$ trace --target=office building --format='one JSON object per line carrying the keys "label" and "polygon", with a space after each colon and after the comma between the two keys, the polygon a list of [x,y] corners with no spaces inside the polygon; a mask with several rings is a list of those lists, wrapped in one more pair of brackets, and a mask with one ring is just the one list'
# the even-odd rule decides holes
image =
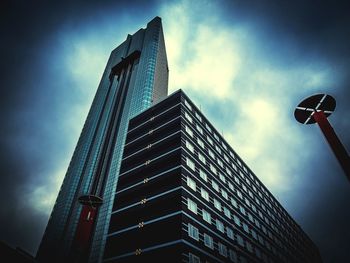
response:
{"label": "office building", "polygon": [[109,263],[162,262],[218,263],[235,262],[243,263],[250,262],[281,262],[310,263],[321,262],[318,249],[298,225],[207,119],[182,91],[178,91],[159,103],[130,120],[109,228],[103,262]]}
{"label": "office building", "polygon": [[118,179],[121,158],[129,119],[167,96],[168,68],[161,19],[157,17],[147,24],[147,28],[141,29],[132,35],[128,35],[126,40],[111,53],[76,147],[52,212],[36,257],[39,262],[100,262],[102,258],[114,199],[114,195]]}

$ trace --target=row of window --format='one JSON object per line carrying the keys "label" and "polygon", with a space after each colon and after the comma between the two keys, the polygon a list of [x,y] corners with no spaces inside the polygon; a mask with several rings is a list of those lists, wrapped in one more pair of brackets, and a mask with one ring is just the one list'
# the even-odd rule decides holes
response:
{"label": "row of window", "polygon": [[[243,197],[242,193],[236,188],[237,195],[243,200],[244,199],[245,204],[249,207],[256,213],[258,213],[262,220],[268,225],[283,238],[286,242],[290,242],[292,240],[282,233],[288,232],[288,236],[293,236],[270,211],[259,199],[256,195],[255,198],[253,194],[242,182],[242,187],[245,192],[249,194],[250,198],[254,200],[256,204],[260,206],[269,216],[274,221],[281,227],[283,231],[281,231],[272,223],[268,217],[263,215],[261,211],[257,210],[255,205],[251,203],[247,197]],[[219,175],[219,179],[224,183],[228,183],[229,188],[233,191],[235,191],[233,184],[227,180],[225,176],[221,173],[218,173],[217,169],[210,163],[210,169],[212,173]],[[240,180],[237,176],[233,175],[230,170],[226,168],[226,172],[234,179],[237,184],[241,184]],[[186,147],[194,154],[194,146],[190,142],[186,140]],[[199,169],[200,177],[205,181],[207,181],[207,176],[203,170]],[[198,158],[203,164],[207,163],[205,157],[200,153],[198,153]],[[187,162],[190,168],[195,171],[195,165],[192,161],[188,159]],[[219,191],[219,185],[212,180],[212,185],[215,190]],[[225,199],[229,199],[228,198],[227,192],[221,188],[222,195]],[[246,215],[244,207],[240,207],[240,211],[245,215]],[[262,229],[266,235],[267,234],[264,226],[262,224]],[[249,178],[245,178],[246,182],[250,184]],[[241,177],[244,177],[243,173],[239,170]],[[253,184],[253,190],[257,191],[256,188]],[[261,192],[258,192],[259,196],[262,198]],[[252,216],[248,213],[250,220]],[[269,236],[271,237],[271,232],[269,232]],[[259,228],[259,223],[256,223]],[[267,200],[265,197],[265,203]],[[276,211],[274,207],[272,208]],[[295,235],[297,233],[292,233]]]}
{"label": "row of window", "polygon": [[[220,193],[224,200],[230,201],[233,207],[239,208],[240,213],[245,216],[249,216],[247,218],[259,228],[261,228],[263,232],[271,238],[273,238],[271,231],[267,230],[265,226],[258,221],[255,217],[255,220],[251,213],[247,212],[245,208],[241,205],[239,205],[234,197],[229,197],[228,193],[224,189],[220,188],[218,184],[212,179],[211,185],[214,190]],[[280,231],[270,222],[268,218],[262,214],[260,210],[256,209],[256,206],[250,203],[250,201],[245,197],[243,197],[242,193],[236,188],[237,196],[243,200],[247,206],[251,207],[254,212],[258,214],[261,219],[265,221],[265,223],[269,225],[278,232]],[[230,210],[226,207],[222,206],[220,201],[214,198],[213,199],[213,203],[215,208],[220,211],[223,211],[226,217],[231,218],[231,214]],[[189,177],[187,177],[187,184],[193,191],[197,191],[197,187],[195,181]],[[209,193],[204,189],[202,188],[200,189],[201,195],[206,201],[210,201]],[[195,172],[195,164],[188,158],[186,158],[186,164]],[[206,182],[209,180],[207,176],[200,168],[199,173],[201,178]],[[234,191],[233,185],[229,182],[229,188]]]}
{"label": "row of window", "polygon": [[[233,262],[238,262],[238,260],[237,253],[233,250],[229,248],[228,250],[227,246],[220,242],[214,242],[214,241],[213,237],[206,233],[203,233],[203,242],[205,246],[213,250],[217,249],[220,255],[224,257],[229,257],[229,259]],[[241,236],[237,235],[237,242],[240,246],[244,247],[245,246],[248,251],[255,254],[257,258],[262,259],[263,259],[266,263],[268,258],[265,254],[261,252],[259,248],[255,247],[253,247],[251,243],[248,241],[244,241],[244,240]],[[200,240],[200,236],[199,229],[191,224],[189,222],[188,225],[188,235],[195,240],[198,241]]]}
{"label": "row of window", "polygon": [[[207,131],[211,134],[213,134],[214,138],[219,142],[224,149],[228,151],[231,157],[236,160],[240,167],[249,175],[251,179],[261,190],[268,198],[262,196],[259,190],[259,196],[264,199],[265,202],[271,207],[271,201],[280,211],[274,210],[275,214],[278,214],[280,218],[283,218],[283,220],[289,220],[285,222],[287,222],[295,228],[296,224],[290,217],[275,200],[272,196],[250,172],[249,174],[247,167],[240,162],[240,160],[235,158],[235,154],[229,150],[226,144],[222,141],[220,141],[220,137],[215,133],[206,122],[204,125]],[[186,100],[183,101],[185,105],[190,112],[193,112],[193,109],[190,103]],[[196,111],[194,111],[194,115],[201,124],[203,121],[201,115]],[[190,123],[194,123],[192,117],[185,110],[185,117]],[[200,125],[196,124],[196,128],[199,133],[203,135],[203,130]],[[210,137],[206,137],[207,141],[213,146],[213,142]],[[215,147],[217,151],[221,154],[220,146],[216,145]],[[224,154],[224,159],[229,162],[228,156]],[[249,179],[246,183],[250,184]],[[193,133],[191,130],[192,135],[193,137]],[[268,202],[267,198],[270,200]]]}
{"label": "row of window", "polygon": [[[262,203],[258,197],[254,196],[252,192],[248,190],[245,184],[241,183],[241,180],[236,176],[232,174],[231,170],[224,166],[223,162],[218,158],[216,159],[214,153],[208,148],[208,153],[214,160],[217,160],[217,164],[223,169],[225,170],[226,174],[230,175],[234,179],[237,184],[241,185],[243,190],[248,193],[251,198],[271,217],[275,221],[279,221],[275,217],[273,213],[272,214],[268,208]],[[209,165],[210,171],[214,174],[219,176],[220,180],[224,183],[226,183],[226,178],[223,174],[218,171],[214,165],[210,163]],[[264,198],[260,191],[259,192],[253,184],[252,189],[257,192],[260,198],[265,201],[266,204],[272,209],[276,210],[266,198]],[[185,144],[187,149],[193,153],[194,153],[194,147],[187,139]],[[243,172],[239,170],[239,174],[250,187],[251,183],[248,178],[244,176]],[[206,162],[205,157],[198,151],[198,158],[205,166]],[[199,139],[197,139],[199,145],[204,147],[204,143]],[[233,185],[229,181],[229,186],[233,191]],[[249,200],[247,198],[246,201],[247,205],[250,206]],[[237,171],[237,167],[233,164],[233,168]],[[190,130],[187,125],[185,129]],[[239,197],[241,192],[238,192]],[[267,217],[265,220],[269,220]]]}

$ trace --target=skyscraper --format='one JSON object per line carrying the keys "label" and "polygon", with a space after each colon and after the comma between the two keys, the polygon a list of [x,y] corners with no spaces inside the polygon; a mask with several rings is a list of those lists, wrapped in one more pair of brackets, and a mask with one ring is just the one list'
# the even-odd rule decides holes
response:
{"label": "skyscraper", "polygon": [[206,118],[182,91],[178,91],[159,103],[130,120],[122,161],[119,180],[116,192],[103,262],[114,263],[162,262],[215,263],[233,262],[238,263],[281,263],[320,263],[321,259],[317,248],[306,234]]}
{"label": "skyscraper", "polygon": [[119,171],[126,133],[129,119],[167,96],[168,76],[168,67],[161,21],[158,16],[148,23],[146,29],[141,29],[132,35],[128,35],[126,40],[113,51],[110,56],[72,158],[51,215],[37,254],[37,259],[41,262],[62,262],[66,260],[97,262],[101,260],[103,254]]}

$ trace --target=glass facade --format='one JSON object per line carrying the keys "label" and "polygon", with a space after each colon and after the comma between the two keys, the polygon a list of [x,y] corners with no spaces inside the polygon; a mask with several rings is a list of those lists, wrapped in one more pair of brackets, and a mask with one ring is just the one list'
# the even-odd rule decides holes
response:
{"label": "glass facade", "polygon": [[92,262],[100,262],[102,258],[114,196],[114,192],[116,187],[129,119],[167,96],[168,68],[161,22],[161,18],[157,17],[147,24],[147,28],[138,30],[134,35],[128,35],[126,41],[112,51],[82,131],[55,204],[37,254],[38,262],[60,262],[71,257],[76,238],[77,227],[79,223],[82,205],[78,203],[78,198],[83,195],[93,194],[103,198],[103,203],[99,208],[94,223],[94,229],[91,236],[87,261]]}

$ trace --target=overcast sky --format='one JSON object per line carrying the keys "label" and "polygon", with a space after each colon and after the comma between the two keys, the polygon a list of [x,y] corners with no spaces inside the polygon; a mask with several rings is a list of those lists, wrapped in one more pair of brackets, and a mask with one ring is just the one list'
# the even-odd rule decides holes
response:
{"label": "overcast sky", "polygon": [[0,16],[0,73],[0,184],[2,190],[0,194],[0,239],[35,254],[59,189],[111,50],[125,40],[128,33],[133,34],[155,16],[162,17],[170,72],[169,93],[182,88],[224,136],[232,146],[317,245],[325,262],[350,262],[350,185],[316,125],[304,126],[294,121],[293,112],[300,99],[315,93],[329,93],[337,99],[337,108],[330,121],[347,149],[350,149],[350,72],[350,8],[346,1],[238,1],[73,1],[59,1],[50,4],[46,1],[8,1],[1,3]]}

